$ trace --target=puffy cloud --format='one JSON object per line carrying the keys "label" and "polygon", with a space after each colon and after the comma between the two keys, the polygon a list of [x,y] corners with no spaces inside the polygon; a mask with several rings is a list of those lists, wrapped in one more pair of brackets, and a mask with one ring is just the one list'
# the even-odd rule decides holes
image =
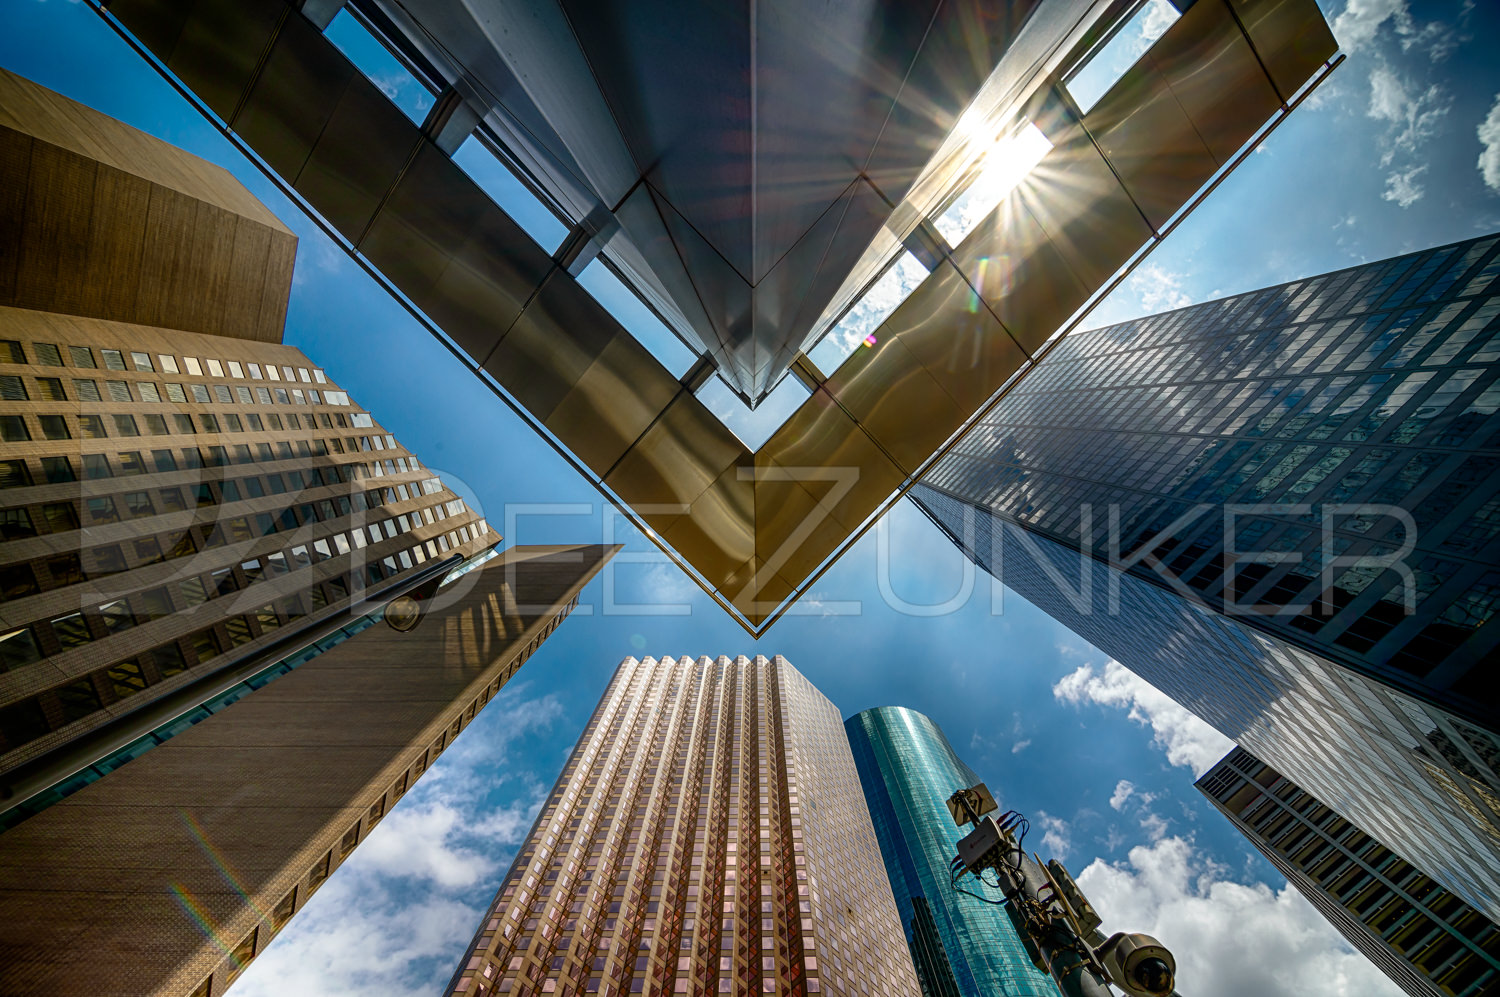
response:
{"label": "puffy cloud", "polygon": [[1130,780],[1120,779],[1109,801],[1111,808],[1117,811],[1123,811],[1124,806],[1135,792],[1135,786]]}
{"label": "puffy cloud", "polygon": [[1230,740],[1117,662],[1110,660],[1097,675],[1092,665],[1083,665],[1059,680],[1053,687],[1053,695],[1060,701],[1076,705],[1086,702],[1127,709],[1131,719],[1153,729],[1153,742],[1164,750],[1170,763],[1190,767],[1196,777],[1204,773],[1234,746]]}
{"label": "puffy cloud", "polygon": [[1042,842],[1045,850],[1058,859],[1064,859],[1072,849],[1071,825],[1064,819],[1050,815],[1044,811],[1039,811],[1037,819],[1038,827],[1043,833]]}
{"label": "puffy cloud", "polygon": [[1154,263],[1147,263],[1138,268],[1128,280],[1146,313],[1152,314],[1183,307],[1193,303],[1192,298],[1183,289],[1184,275],[1169,271]]}
{"label": "puffy cloud", "polygon": [[1350,0],[1345,8],[1332,23],[1332,29],[1341,46],[1351,53],[1370,47],[1381,33],[1380,29],[1387,24],[1403,52],[1419,46],[1424,49],[1431,59],[1440,60],[1450,53],[1458,42],[1452,27],[1435,21],[1419,24],[1413,17],[1405,0]]}
{"label": "puffy cloud", "polygon": [[1189,994],[1212,994],[1216,997],[1263,997],[1268,994],[1297,994],[1303,997],[1397,997],[1400,990],[1359,953],[1291,886],[1276,890],[1262,883],[1240,883],[1226,878],[1226,870],[1197,854],[1191,841],[1173,835],[1132,849],[1126,861],[1110,864],[1098,858],[1077,876],[1080,887],[1104,918],[1103,931],[1140,931],[1156,936],[1173,952],[1178,964],[1179,991]]}
{"label": "puffy cloud", "polygon": [[1024,750],[1032,744],[1032,739],[1028,738],[1017,741],[1011,747],[1012,754],[1018,754]]}
{"label": "puffy cloud", "polygon": [[1388,166],[1398,153],[1413,155],[1421,152],[1431,142],[1451,105],[1451,100],[1443,88],[1435,84],[1423,88],[1384,64],[1378,64],[1370,73],[1371,97],[1367,113],[1369,118],[1389,123],[1380,162]]}
{"label": "puffy cloud", "polygon": [[516,847],[524,838],[546,793],[535,774],[504,763],[522,755],[526,739],[544,734],[564,713],[556,696],[527,697],[527,683],[516,683],[504,689],[378,825],[234,985],[234,997],[280,997],[287,994],[327,997],[394,997],[432,993],[447,981]]}
{"label": "puffy cloud", "polygon": [[1425,188],[1417,181],[1428,168],[1423,165],[1391,173],[1387,178],[1387,186],[1382,195],[1382,199],[1396,203],[1400,208],[1407,208],[1425,195]]}
{"label": "puffy cloud", "polygon": [[1486,185],[1496,192],[1500,194],[1500,94],[1496,94],[1494,103],[1485,119],[1476,130],[1477,136],[1483,148],[1478,161],[1478,167]]}

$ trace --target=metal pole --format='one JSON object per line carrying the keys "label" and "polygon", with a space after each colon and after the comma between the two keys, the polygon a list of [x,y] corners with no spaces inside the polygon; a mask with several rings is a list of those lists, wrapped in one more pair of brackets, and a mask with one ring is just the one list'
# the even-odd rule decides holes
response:
{"label": "metal pole", "polygon": [[[1081,953],[1085,945],[1063,915],[1052,904],[1041,900],[1040,893],[1049,883],[1041,868],[1030,856],[1021,855],[1019,870],[1008,859],[999,860],[1000,872],[1010,883],[1010,893],[1021,893],[1012,903],[1024,902],[1023,916],[1045,964],[1064,997],[1114,997],[1114,991],[1092,971]],[[1045,920],[1035,915],[1039,911],[1047,911]]]}

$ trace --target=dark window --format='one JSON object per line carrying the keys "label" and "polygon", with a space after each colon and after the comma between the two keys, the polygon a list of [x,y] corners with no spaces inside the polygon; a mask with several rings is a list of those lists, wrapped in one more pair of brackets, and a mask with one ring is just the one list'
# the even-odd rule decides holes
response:
{"label": "dark window", "polygon": [[28,362],[23,348],[20,341],[0,340],[0,362],[24,364]]}
{"label": "dark window", "polygon": [[97,367],[92,351],[89,347],[69,346],[68,349],[72,365],[77,367],[92,368]]}
{"label": "dark window", "polygon": [[0,671],[12,670],[40,660],[43,656],[33,628],[23,627],[4,633],[0,633]]}
{"label": "dark window", "polygon": [[38,377],[36,380],[38,388],[39,397],[44,400],[61,401],[66,401],[67,397],[61,379],[53,377]]}
{"label": "dark window", "polygon": [[23,379],[17,375],[0,375],[0,400],[7,401],[26,401],[29,397],[24,385]]}
{"label": "dark window", "polygon": [[135,626],[136,621],[127,604],[124,600],[116,600],[99,606],[99,612],[104,629],[112,634],[122,632]]}
{"label": "dark window", "polygon": [[195,431],[193,423],[190,416],[178,413],[173,416],[177,433],[184,435],[192,435]]}
{"label": "dark window", "polygon": [[139,451],[117,452],[117,458],[122,474],[126,476],[144,474],[147,470]]}
{"label": "dark window", "polygon": [[124,493],[123,501],[131,517],[136,518],[154,515],[155,511],[148,492],[143,491]]}
{"label": "dark window", "polygon": [[153,659],[162,677],[166,678],[180,673],[186,670],[186,662],[180,646],[176,643],[172,643],[155,648],[151,653]]}
{"label": "dark window", "polygon": [[135,661],[124,661],[106,670],[105,681],[114,692],[117,698],[125,698],[145,689],[147,682],[141,664]]}
{"label": "dark window", "polygon": [[224,623],[226,631],[232,645],[237,646],[247,643],[254,639],[254,634],[247,618],[243,617],[229,617]]}
{"label": "dark window", "polygon": [[39,420],[41,429],[45,438],[49,440],[63,440],[72,438],[65,417],[58,415],[40,415]]}
{"label": "dark window", "polygon": [[49,557],[45,562],[52,583],[51,587],[60,587],[80,583],[85,580],[80,557],[76,552]]}
{"label": "dark window", "polygon": [[57,345],[48,343],[33,343],[37,356],[37,362],[42,365],[53,366],[63,366],[63,361]]}
{"label": "dark window", "polygon": [[94,523],[119,521],[119,515],[112,497],[107,496],[88,498],[86,502],[90,520]]}
{"label": "dark window", "polygon": [[70,723],[95,713],[102,707],[99,696],[90,679],[84,679],[56,689],[56,693],[62,713],[64,724]]}
{"label": "dark window", "polygon": [[140,435],[133,416],[127,414],[125,415],[114,415],[113,419],[115,426],[117,435],[131,437]]}
{"label": "dark window", "polygon": [[106,369],[112,370],[123,371],[127,369],[122,352],[118,350],[108,349],[101,349],[100,352]]}
{"label": "dark window", "polygon": [[15,599],[34,594],[40,591],[34,572],[28,563],[0,566],[0,598],[7,600]]}
{"label": "dark window", "polygon": [[146,422],[147,430],[151,435],[168,435],[170,432],[164,416],[156,414],[148,414],[144,416]]}
{"label": "dark window", "polygon": [[25,442],[31,440],[31,435],[22,416],[18,415],[0,415],[0,441],[9,442]]}
{"label": "dark window", "polygon": [[137,616],[143,619],[150,620],[170,616],[174,610],[170,594],[166,588],[156,588],[139,593],[132,597],[137,610]]}
{"label": "dark window", "polygon": [[107,434],[102,417],[95,415],[80,415],[79,420],[80,430],[82,438],[106,438]]}
{"label": "dark window", "polygon": [[54,634],[64,651],[83,646],[94,639],[82,613],[76,612],[55,618],[51,622]]}
{"label": "dark window", "polygon": [[102,454],[83,454],[82,458],[85,478],[91,480],[113,477],[107,457]]}
{"label": "dark window", "polygon": [[[0,462],[0,488],[22,487],[31,484],[31,479],[24,460],[5,460]],[[49,458],[43,458],[43,465],[45,470]],[[51,458],[55,460],[66,460],[63,458]]]}
{"label": "dark window", "polygon": [[164,449],[159,449],[151,451],[154,467],[157,472],[169,472],[177,469],[176,461],[170,450]]}
{"label": "dark window", "polygon": [[79,525],[76,509],[71,502],[46,503],[42,508],[42,513],[47,525],[48,533],[58,533],[77,529]]}
{"label": "dark window", "polygon": [[157,491],[163,505],[165,512],[180,511],[187,509],[181,490],[177,488],[164,488]]}
{"label": "dark window", "polygon": [[33,525],[29,514],[25,508],[18,507],[0,510],[0,538],[10,540],[34,536],[37,532]]}
{"label": "dark window", "polygon": [[126,564],[123,553],[119,545],[112,544],[95,548],[89,553],[96,569],[93,573],[95,577],[122,572],[126,570]]}
{"label": "dark window", "polygon": [[57,457],[43,457],[41,461],[43,472],[47,483],[60,483],[76,481],[76,475],[68,458],[59,456]]}
{"label": "dark window", "polygon": [[36,699],[31,698],[0,709],[0,734],[8,748],[14,749],[46,734],[50,729],[44,714]]}
{"label": "dark window", "polygon": [[220,654],[221,650],[218,639],[211,629],[204,629],[191,634],[185,639],[194,652],[198,663],[203,663]]}

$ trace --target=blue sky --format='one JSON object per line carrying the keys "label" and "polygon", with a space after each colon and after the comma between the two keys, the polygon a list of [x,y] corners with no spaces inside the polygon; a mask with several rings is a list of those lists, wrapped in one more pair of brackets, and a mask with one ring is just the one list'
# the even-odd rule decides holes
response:
{"label": "blue sky", "polygon": [[[598,494],[457,363],[83,5],[65,0],[6,0],[0,64],[229,168],[302,237],[286,335],[516,542],[623,541],[630,549],[586,589],[581,607],[234,987],[237,995],[434,993],[448,977],[535,811],[618,661],[627,654],[784,653],[847,714],[882,704],[906,705],[931,715],[1006,805],[1029,813],[1038,850],[1066,859],[1111,927],[1153,931],[1179,954],[1183,992],[1237,997],[1291,991],[1311,995],[1395,994],[1394,989],[1331,930],[1192,788],[1193,777],[1228,747],[1223,739],[1046,616],[969,566],[916,510],[904,502],[827,573],[800,608],[756,644],[601,502]],[[1323,7],[1349,59],[1090,319],[1098,325],[1500,229],[1500,4],[1328,0]],[[546,218],[522,217],[545,242]],[[643,336],[663,334],[638,317]]]}

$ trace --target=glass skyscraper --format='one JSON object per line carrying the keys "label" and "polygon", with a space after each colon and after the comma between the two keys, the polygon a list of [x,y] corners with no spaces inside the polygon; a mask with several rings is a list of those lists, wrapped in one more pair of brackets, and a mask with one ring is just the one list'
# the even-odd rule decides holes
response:
{"label": "glass skyscraper", "polygon": [[1235,748],[1197,782],[1197,787],[1342,934],[1411,997],[1482,997],[1500,987],[1500,928],[1417,867],[1243,749]]}
{"label": "glass skyscraper", "polygon": [[[951,821],[945,802],[954,791],[981,781],[956,753],[941,729],[925,715],[903,707],[884,707],[863,711],[846,721],[845,726],[924,997],[1056,997],[1056,985],[1032,965],[1003,908],[957,892],[950,884],[949,864],[957,852],[957,842],[966,832]],[[971,882],[966,888],[982,891],[997,901],[1003,894]]]}
{"label": "glass skyscraper", "polygon": [[1500,912],[1500,779],[1496,775],[1496,683],[1486,679],[1500,634],[1488,621],[1500,600],[1500,382],[1498,238],[1489,236],[1068,336],[967,435],[914,492],[919,503],[965,552],[1021,594],[1413,861],[1492,918]]}
{"label": "glass skyscraper", "polygon": [[837,708],[783,657],[626,658],[615,673],[445,993],[466,997],[715,993],[908,997],[918,991],[850,750]]}

